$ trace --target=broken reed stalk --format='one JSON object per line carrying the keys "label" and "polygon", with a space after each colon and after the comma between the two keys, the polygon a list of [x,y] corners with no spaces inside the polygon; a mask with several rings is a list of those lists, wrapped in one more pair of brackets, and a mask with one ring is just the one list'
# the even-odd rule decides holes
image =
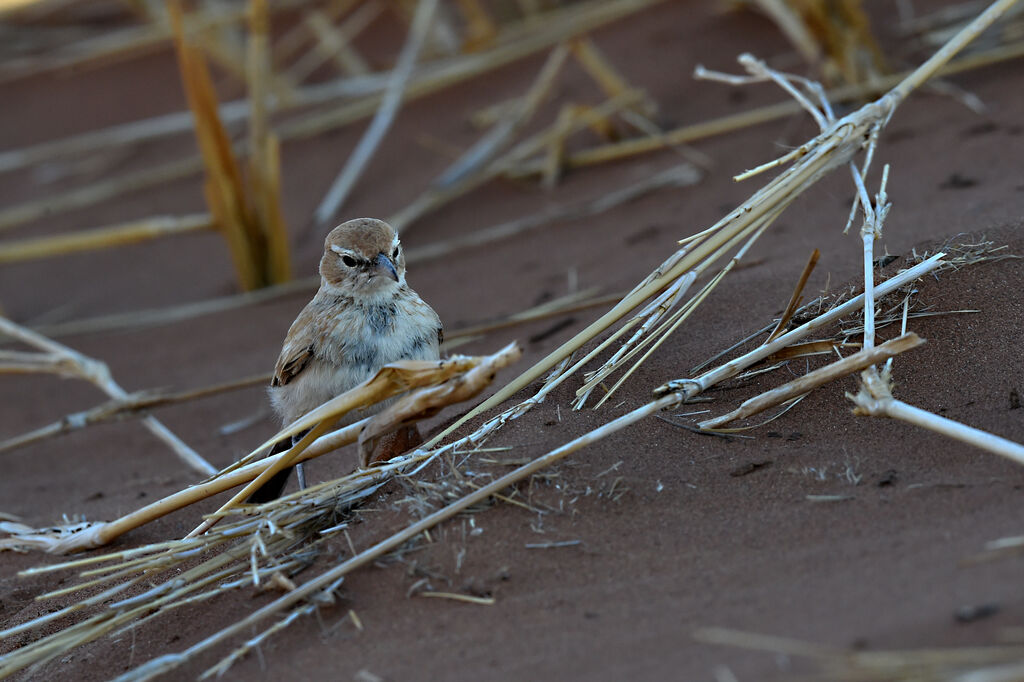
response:
{"label": "broken reed stalk", "polygon": [[724,415],[699,422],[698,426],[703,430],[712,430],[717,429],[732,421],[749,417],[771,407],[784,403],[801,396],[816,388],[880,362],[912,348],[922,345],[925,340],[910,332],[876,347],[867,347],[856,353],[824,367],[817,369],[783,385],[747,400],[734,410]]}
{"label": "broken reed stalk", "polygon": [[[522,141],[510,150],[471,175],[463,175],[461,179],[446,186],[433,185],[412,202],[388,218],[387,222],[400,231],[406,231],[409,226],[427,214],[497,177],[527,157],[547,147],[560,138],[573,133],[586,126],[586,122],[577,118],[566,129],[562,129],[557,121],[546,129]],[[640,99],[640,91],[630,90],[621,95],[611,98],[594,108],[594,115],[605,116],[616,112]]]}
{"label": "broken reed stalk", "polygon": [[[506,30],[508,35],[492,50],[428,64],[414,78],[406,94],[407,101],[478,76],[663,1],[659,0],[592,0],[573,6],[553,10]],[[333,104],[331,111],[279,126],[278,131],[283,140],[312,136],[374,114],[390,73],[359,78],[347,78],[305,88],[296,92],[287,101],[275,100],[274,111],[279,113],[300,107]],[[132,122],[18,149],[0,152],[0,172],[13,170],[69,154],[86,154],[114,146],[150,140],[190,131],[193,127],[191,112],[185,111]],[[245,120],[251,111],[247,101],[234,101],[219,108],[220,117],[227,123],[237,123]],[[363,101],[341,107],[336,106],[337,99],[362,95]],[[196,171],[202,166],[198,159],[186,159]],[[150,180],[146,186],[158,184],[159,180]],[[5,221],[0,219],[0,229]]]}
{"label": "broken reed stalk", "polygon": [[202,53],[184,33],[182,10],[179,0],[169,0],[168,4],[181,76],[187,100],[194,115],[195,132],[206,172],[204,191],[211,213],[215,218],[228,245],[241,288],[249,290],[284,281],[290,277],[287,233],[280,207],[280,185],[278,141],[269,132],[265,103],[271,76],[267,51],[268,35],[267,0],[250,0],[250,33],[247,64],[251,112],[249,182],[245,184],[233,147],[221,120],[215,91]]}
{"label": "broken reed stalk", "polygon": [[448,186],[459,182],[493,158],[510,139],[529,122],[539,106],[550,91],[555,78],[563,67],[569,54],[569,47],[564,43],[560,43],[551,52],[530,87],[496,123],[454,162],[437,177],[433,184],[440,187]]}
{"label": "broken reed stalk", "polygon": [[272,74],[269,51],[270,36],[268,0],[249,0],[248,12],[249,30],[247,50],[247,65],[250,107],[249,131],[248,188],[253,204],[253,215],[259,235],[264,243],[264,260],[262,266],[267,284],[286,282],[291,278],[290,251],[287,229],[281,209],[280,164],[278,139],[270,130],[267,108],[268,92]]}
{"label": "broken reed stalk", "polygon": [[967,647],[936,649],[866,651],[854,650],[789,638],[715,627],[704,627],[694,630],[693,637],[699,642],[736,647],[808,659],[816,662],[819,667],[821,679],[873,682],[904,680],[914,680],[918,682],[947,682],[954,680],[961,682],[1008,682],[1019,679],[1024,670],[1020,660],[1024,654],[1024,647],[1019,645]]}
{"label": "broken reed stalk", "polygon": [[31,200],[0,210],[0,232],[46,217],[75,210],[89,206],[132,192],[180,179],[191,175],[203,169],[202,158],[190,157],[151,168],[143,169],[113,178],[103,180],[87,186],[66,191],[57,196],[49,196]]}
{"label": "broken reed stalk", "polygon": [[560,223],[602,213],[658,190],[693,185],[699,182],[703,175],[697,168],[687,162],[665,170],[632,184],[587,200],[545,209],[537,213],[525,216],[492,226],[479,228],[450,240],[438,241],[408,250],[406,255],[407,263],[415,263],[447,256],[461,250],[480,246],[509,238],[551,223]]}
{"label": "broken reed stalk", "polygon": [[[186,537],[193,537],[211,528],[224,514],[247,498],[273,476],[294,463],[302,452],[342,417],[357,408],[378,403],[397,394],[451,380],[457,385],[456,375],[468,372],[481,365],[486,368],[487,381],[482,383],[480,375],[473,375],[474,381],[461,381],[479,392],[494,376],[497,370],[517,360],[522,352],[516,343],[512,343],[491,356],[479,357],[456,356],[437,361],[402,361],[384,366],[375,376],[347,392],[328,401],[281,430],[250,453],[242,462],[259,454],[282,439],[307,431],[293,447],[210,516]],[[463,391],[427,392],[422,399],[448,399],[454,402],[468,398]],[[379,435],[386,427],[377,422],[375,426]],[[399,401],[404,408],[408,403]]]}
{"label": "broken reed stalk", "polygon": [[[186,538],[191,538],[208,529],[272,475],[287,466],[326,454],[357,440],[363,442],[394,430],[402,425],[435,413],[445,406],[470,399],[489,385],[497,372],[521,357],[521,350],[514,342],[490,356],[457,356],[441,361],[405,361],[383,367],[375,377],[324,404],[254,450],[249,454],[202,483],[191,486],[114,521],[72,526],[69,533],[60,527],[37,530],[16,523],[0,526],[13,536],[0,541],[0,548],[31,549],[64,554],[100,547],[131,530],[179,509],[243,484],[248,484]],[[331,424],[352,409],[373,404],[397,394],[411,392],[382,413],[321,436],[307,437],[284,452],[255,462],[249,461],[265,451],[269,444],[307,428]],[[374,476],[371,468],[355,472],[352,476]],[[359,434],[370,424],[365,438]]]}
{"label": "broken reed stalk", "polygon": [[[82,354],[0,316],[0,333],[44,351],[64,360],[68,367],[73,367],[75,375],[92,383],[109,396],[116,400],[124,399],[129,395],[113,378],[106,364]],[[154,417],[148,416],[141,421],[146,428],[169,447],[187,466],[203,475],[209,475],[217,471],[214,467]]]}
{"label": "broken reed stalk", "polygon": [[[801,112],[801,105],[789,100],[708,121],[684,126],[655,135],[649,135],[584,149],[568,155],[563,159],[563,166],[567,169],[580,168],[623,159],[728,133],[780,119]],[[935,75],[942,76],[953,75],[1024,56],[1024,41],[976,55],[969,55],[945,66]],[[852,101],[884,93],[908,76],[911,72],[904,72],[865,83],[834,88],[826,93],[830,102]],[[506,174],[514,179],[540,174],[543,169],[542,161],[530,160],[510,169]]]}
{"label": "broken reed stalk", "polygon": [[862,386],[856,395],[847,392],[845,396],[855,403],[854,415],[887,417],[907,422],[1007,458],[1020,464],[1024,464],[1024,446],[994,435],[907,404],[894,398],[891,393],[888,379],[872,368],[861,373]]}
{"label": "broken reed stalk", "polygon": [[[85,427],[134,414],[154,408],[192,400],[259,385],[267,385],[271,378],[271,374],[264,374],[202,388],[172,393],[153,391],[138,391],[87,410],[67,415],[58,421],[27,433],[0,442],[0,454],[47,438],[65,434]],[[61,360],[61,364],[51,371],[59,371],[64,368],[65,361]],[[0,363],[4,357],[4,352],[0,350]]]}
{"label": "broken reed stalk", "polygon": [[660,410],[679,404],[683,397],[678,394],[671,394],[654,401],[539,457],[414,523],[282,596],[235,623],[200,641],[182,652],[158,657],[117,678],[122,682],[147,680],[175,669],[187,660],[238,633],[247,631],[251,626],[300,602],[311,597],[340,578],[400,547],[409,540],[509,487],[554,464],[587,445],[622,429]]}
{"label": "broken reed stalk", "polygon": [[[8,548],[20,551],[35,550],[55,554],[70,554],[102,547],[128,532],[173,512],[254,480],[269,468],[290,454],[291,450],[254,462],[181,490],[110,522],[92,522],[67,534],[58,534],[52,529],[35,529],[19,524],[7,523],[0,525],[0,529],[10,534],[9,538],[0,539],[0,549]],[[367,418],[322,436],[292,459],[293,463],[302,462],[322,456],[357,441],[360,431],[367,422]]]}
{"label": "broken reed stalk", "polygon": [[258,305],[296,294],[315,291],[319,285],[319,275],[289,282],[257,290],[209,299],[157,308],[143,309],[121,313],[116,313],[81,319],[33,326],[36,331],[51,337],[57,337],[129,329],[141,329],[175,323],[217,313]]}
{"label": "broken reed stalk", "polygon": [[304,81],[325,63],[332,62],[337,70],[346,75],[369,75],[370,69],[351,42],[370,25],[385,10],[381,1],[361,3],[340,28],[334,26],[333,19],[345,12],[353,4],[353,0],[328,4],[323,11],[312,8],[303,14],[303,23],[296,26],[308,28],[314,39],[313,46],[289,68],[287,73],[294,82],[300,83]]}
{"label": "broken reed stalk", "polygon": [[[153,52],[163,48],[171,38],[171,31],[163,17],[154,17],[147,11],[148,23],[112,31],[103,31],[98,35],[64,45],[54,54],[35,55],[5,61],[0,67],[0,83],[52,71],[72,68],[82,70],[110,64]],[[203,32],[234,24],[244,18],[244,9],[211,9],[207,7],[188,20],[188,29]],[[306,2],[306,0],[275,0],[273,10],[278,11],[291,9]]]}
{"label": "broken reed stalk", "polygon": [[[688,398],[695,397],[709,388],[736,375],[757,363],[766,359],[817,330],[821,329],[863,308],[865,295],[861,294],[848,300],[800,326],[753,350],[718,367],[691,379],[682,379],[669,382],[655,390],[655,395],[683,390]],[[874,287],[873,294],[876,300],[903,287],[942,265],[944,254],[940,252]]]}
{"label": "broken reed stalk", "polygon": [[77,231],[73,233],[11,241],[0,242],[0,264],[7,264],[133,244],[163,237],[217,229],[218,225],[209,214],[193,214],[178,217],[157,216],[106,227]]}
{"label": "broken reed stalk", "polygon": [[[689,239],[687,244],[652,273],[607,313],[432,439],[427,446],[438,442],[467,421],[507,400],[621,319],[629,312],[697,268],[707,268],[713,260],[722,255],[719,249],[731,240],[747,235],[753,235],[775,219],[797,196],[834,169],[849,162],[884,127],[899,104],[913,91],[974,37],[992,23],[1013,4],[1016,0],[997,0],[936,54],[915,70],[888,93],[840,119],[828,123],[820,113],[815,114],[824,127],[822,134],[784,157],[793,163],[758,191],[746,202],[713,226]],[[741,63],[760,65],[765,72],[767,67],[748,56],[740,56]],[[580,367],[583,362],[578,362],[556,379],[561,381]],[[799,96],[792,87],[780,82],[792,94]],[[827,99],[821,102],[828,113]],[[757,170],[777,165],[773,162]]]}
{"label": "broken reed stalk", "polygon": [[[567,169],[611,161],[719,135],[798,113],[801,107],[793,101],[785,102],[666,132],[584,150],[565,156],[560,163]],[[621,8],[612,3],[591,9],[594,14],[564,35],[557,32],[533,36],[520,43],[502,44],[491,53],[467,55],[462,62],[436,67],[411,84],[405,99],[419,98],[504,65],[562,40],[616,19],[626,13],[632,0],[626,0]],[[192,157],[67,192],[60,197],[28,202],[0,211],[0,231],[48,215],[84,207],[127,193],[191,175],[203,168],[201,158]],[[86,153],[107,147],[174,134],[191,128],[189,112],[170,114],[7,152],[0,152],[0,173],[72,153]],[[368,99],[279,125],[281,139],[301,139],[328,131],[374,114],[380,95],[370,95]],[[292,96],[288,102],[279,102],[275,110],[331,101],[346,93],[380,89],[386,81],[374,75],[361,80],[347,79],[309,88],[309,93]],[[938,75],[951,75],[1024,56],[1024,41],[965,57],[943,67]],[[847,101],[878,94],[906,77],[905,72],[863,85],[848,86],[828,92],[831,101]],[[544,162],[523,161],[503,171],[504,175],[515,178],[541,173]],[[223,120],[231,123],[245,119],[249,111],[245,101],[228,103],[221,108]],[[635,11],[662,0],[647,0],[631,10]]]}
{"label": "broken reed stalk", "polygon": [[770,333],[766,339],[765,343],[770,342],[779,336],[789,324],[793,316],[798,309],[802,300],[802,293],[810,276],[814,269],[820,257],[819,249],[815,248],[809,257],[795,287],[790,299],[786,307],[781,315],[778,323]]}
{"label": "broken reed stalk", "polygon": [[349,157],[345,166],[333,182],[315,212],[315,218],[318,226],[323,227],[335,216],[388,131],[402,101],[403,94],[432,23],[438,0],[419,0],[407,40],[400,53],[377,111],[370,125]]}
{"label": "broken reed stalk", "polygon": [[253,232],[250,210],[245,201],[241,172],[228,136],[218,115],[216,95],[202,52],[191,43],[184,33],[183,16],[180,0],[169,0],[168,5],[181,78],[189,106],[193,113],[195,133],[206,173],[204,193],[211,212],[220,226],[230,251],[240,285],[245,290],[257,289],[267,283],[261,270],[263,244],[258,241],[259,236]]}

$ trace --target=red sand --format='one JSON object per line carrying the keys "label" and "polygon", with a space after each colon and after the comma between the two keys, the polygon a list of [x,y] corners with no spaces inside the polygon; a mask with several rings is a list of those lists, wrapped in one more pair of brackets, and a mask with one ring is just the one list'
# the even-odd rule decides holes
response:
{"label": "red sand", "polygon": [[[722,626],[866,649],[995,643],[1002,627],[1024,624],[1019,558],[965,566],[986,541],[1021,532],[1021,468],[998,458],[897,422],[853,417],[842,392],[856,388],[852,378],[816,392],[771,424],[734,440],[698,436],[653,418],[581,451],[534,491],[538,502],[563,509],[542,517],[502,504],[473,517],[482,534],[463,536],[463,518],[437,529],[437,541],[411,557],[439,589],[493,596],[493,607],[405,597],[418,578],[405,564],[366,568],[347,578],[339,605],[297,622],[231,670],[232,679],[352,678],[362,670],[387,679],[711,679],[715,666],[726,663],[741,680],[785,677],[795,663],[783,657],[700,644],[691,635],[697,627]],[[695,144],[716,163],[699,186],[656,193],[592,218],[555,224],[518,238],[414,266],[408,279],[451,329],[502,317],[566,292],[568,269],[576,269],[579,285],[614,292],[630,287],[672,251],[676,239],[707,227],[759,187],[760,178],[736,185],[730,178],[814,134],[803,116]],[[878,253],[930,248],[961,232],[983,235],[1024,255],[1021,124],[1024,102],[1018,62],[953,78],[990,107],[980,116],[949,97],[921,91],[899,109],[882,139],[879,161],[893,163],[889,190],[894,206]],[[811,249],[823,254],[807,291],[854,280],[860,270],[858,238],[841,234],[852,190],[847,171],[838,171],[796,202],[681,331],[628,382],[614,406],[574,414],[568,407],[574,380],[488,444],[514,446],[509,459],[536,456],[645,402],[651,390],[778,316]],[[1011,409],[1011,391],[1023,392],[1024,262],[1009,260],[972,267],[921,283],[920,300],[936,310],[973,309],[976,313],[918,319],[910,326],[929,342],[896,361],[896,394],[909,403],[1024,442],[1024,409]],[[226,295],[235,289],[223,242],[212,234],[0,268],[0,305],[17,322],[50,322]],[[0,510],[35,526],[58,522],[62,513],[108,520],[188,484],[194,478],[135,422],[102,425],[1,455]],[[689,78],[695,63],[735,72],[734,57],[745,50],[767,58],[790,50],[770,25],[755,17],[680,4],[659,6],[594,35],[613,63],[659,102],[664,127],[705,120],[782,99],[771,85],[735,89]],[[155,328],[68,337],[64,342],[107,363],[126,389],[197,387],[269,370],[304,295]],[[0,147],[7,149],[183,107],[171,55],[166,53],[69,78],[58,76],[6,83],[0,115]],[[407,107],[345,208],[345,216],[388,216],[413,198],[449,162],[422,138],[465,147],[475,138],[466,114],[527,87],[543,58],[539,56]],[[664,152],[569,173],[552,195],[522,184],[493,183],[417,223],[403,237],[412,248],[566,202],[597,196],[679,162]],[[235,593],[149,622],[130,635],[88,644],[38,674],[83,680],[108,678],[160,654],[180,650],[266,602],[269,597]],[[159,419],[220,467],[274,431],[270,418],[228,437],[216,429],[264,408],[264,392],[255,389],[158,410]],[[32,375],[0,380],[0,435],[14,435],[102,401],[96,390],[80,382]],[[364,128],[359,125],[283,148],[286,212],[291,225],[302,225]],[[192,179],[27,225],[7,236],[63,232],[164,212],[203,210],[199,181]],[[53,560],[44,555],[0,554],[0,626],[16,624],[55,608],[32,597],[74,577],[18,579],[16,571]],[[125,536],[120,548],[178,536],[194,526],[200,510],[187,509]],[[714,415],[790,377],[784,370],[712,392]],[[59,191],[71,184],[40,185],[21,172],[1,176],[0,206]],[[351,538],[359,549],[408,523],[405,515],[364,513]],[[175,156],[183,138],[141,146],[104,173],[117,174]],[[491,352],[512,339],[527,340],[561,321],[557,318],[490,334],[458,351]],[[599,314],[598,310],[572,315],[572,325],[526,347],[523,370]],[[315,272],[320,237],[297,239],[294,263],[300,276]],[[991,603],[1000,607],[993,617],[962,625],[952,615],[961,606]],[[597,95],[575,66],[559,92],[585,100]],[[314,478],[342,472],[354,459],[349,452],[311,466]],[[222,646],[178,672],[192,678],[230,650]],[[578,546],[527,550],[526,544],[578,540]],[[840,502],[811,502],[807,495],[842,495]],[[358,633],[346,619],[352,608],[366,628]],[[26,636],[0,643],[0,652],[32,640]],[[891,47],[895,29],[883,23],[877,29]],[[368,506],[386,508],[397,488]],[[615,501],[602,495],[617,477]]]}

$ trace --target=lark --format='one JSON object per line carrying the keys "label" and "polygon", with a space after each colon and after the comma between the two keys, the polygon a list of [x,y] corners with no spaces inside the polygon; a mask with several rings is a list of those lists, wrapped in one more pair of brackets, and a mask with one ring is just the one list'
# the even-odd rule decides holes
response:
{"label": "lark", "polygon": [[[383,365],[400,360],[437,360],[444,332],[437,313],[406,283],[405,257],[398,235],[390,225],[377,219],[361,218],[340,224],[328,234],[319,268],[321,287],[291,325],[275,368],[268,394],[274,410],[285,426],[330,399],[372,377]],[[414,425],[379,443],[373,459],[388,458],[420,443],[419,433]],[[251,495],[249,502],[265,502],[279,497],[291,472],[284,470]],[[285,451],[293,444],[291,438],[276,444],[270,454]],[[305,487],[301,463],[298,467],[299,487]],[[365,411],[352,420],[368,415]]]}

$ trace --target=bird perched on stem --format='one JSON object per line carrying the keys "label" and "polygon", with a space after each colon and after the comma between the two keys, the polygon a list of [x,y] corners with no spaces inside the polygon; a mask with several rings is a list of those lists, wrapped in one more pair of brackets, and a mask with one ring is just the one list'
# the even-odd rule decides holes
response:
{"label": "bird perched on stem", "polygon": [[[285,425],[334,397],[373,377],[383,365],[400,360],[438,360],[443,331],[438,315],[405,282],[405,257],[396,231],[384,221],[362,217],[339,225],[328,234],[319,268],[321,279],[320,288],[291,325],[277,363],[269,391],[272,406]],[[416,425],[405,427],[379,442],[371,460],[387,459],[421,443]],[[250,496],[249,502],[265,502],[279,497],[290,474],[290,467],[277,474]],[[292,438],[275,443],[271,455],[291,448]],[[305,487],[301,463],[298,469],[300,487]]]}

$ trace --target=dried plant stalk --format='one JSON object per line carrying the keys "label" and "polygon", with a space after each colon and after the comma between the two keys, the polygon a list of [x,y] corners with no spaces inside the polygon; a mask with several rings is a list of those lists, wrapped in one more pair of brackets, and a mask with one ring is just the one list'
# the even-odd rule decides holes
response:
{"label": "dried plant stalk", "polygon": [[769,408],[792,400],[809,392],[813,389],[887,359],[912,348],[922,345],[925,340],[910,332],[876,347],[865,348],[859,352],[800,377],[781,386],[744,401],[738,408],[724,415],[700,422],[699,427],[705,430],[717,429],[732,421],[749,417]]}
{"label": "dried plant stalk", "polygon": [[[113,378],[106,364],[82,354],[0,316],[0,333],[32,346],[61,359],[66,367],[72,368],[75,375],[92,383],[115,400],[123,399],[129,395]],[[192,469],[204,475],[215,473],[216,469],[154,417],[146,417],[143,421],[144,426],[169,447],[184,462]]]}
{"label": "dried plant stalk", "polygon": [[[252,481],[291,451],[257,461],[176,492],[111,522],[94,522],[76,525],[69,528],[57,527],[38,529],[11,522],[0,524],[0,529],[11,536],[0,540],[0,550],[11,549],[18,551],[42,551],[52,554],[69,554],[98,548],[106,545],[128,532],[173,512],[223,492]],[[365,419],[321,437],[294,458],[292,462],[303,462],[329,453],[358,439],[359,432],[366,423]]]}
{"label": "dried plant stalk", "polygon": [[697,641],[810,659],[819,666],[821,679],[844,680],[851,682],[871,682],[892,681],[945,682],[956,680],[963,682],[1007,682],[1019,679],[1024,668],[1019,661],[1024,655],[1024,648],[1019,645],[885,651],[856,651],[789,638],[714,627],[698,628],[692,635]]}
{"label": "dried plant stalk", "polygon": [[266,104],[271,73],[269,49],[269,10],[267,0],[249,0],[248,80],[250,91],[249,95],[251,107],[249,138],[248,180],[249,195],[253,200],[253,214],[257,235],[250,234],[249,238],[263,243],[264,261],[260,264],[266,284],[279,284],[291,279],[290,251],[287,229],[281,209],[280,164],[278,138],[270,131]]}
{"label": "dried plant stalk", "polygon": [[674,406],[682,400],[681,395],[673,394],[658,399],[570,442],[524,465],[414,523],[307,582],[235,623],[200,641],[180,653],[156,658],[132,671],[122,680],[145,680],[172,670],[193,657],[230,637],[275,614],[279,614],[314,595],[357,568],[363,566],[396,549],[410,539],[535,473],[554,464],[587,445],[620,430],[661,409]]}
{"label": "dried plant stalk", "polygon": [[337,213],[386,134],[401,103],[405,89],[431,25],[439,0],[420,0],[405,44],[402,49],[376,114],[367,130],[351,154],[345,166],[333,182],[315,212],[316,222],[324,227]]}
{"label": "dried plant stalk", "polygon": [[875,369],[868,369],[861,374],[862,383],[861,390],[855,395],[847,392],[846,396],[855,403],[854,413],[861,416],[871,416],[888,417],[901,420],[1005,457],[1020,464],[1024,464],[1024,446],[1000,437],[946,418],[910,405],[896,399],[892,396],[888,379],[884,377]]}
{"label": "dried plant stalk", "polygon": [[[198,389],[173,393],[154,391],[138,391],[127,395],[121,399],[116,399],[88,410],[67,415],[60,420],[49,425],[10,439],[0,442],[0,454],[47,438],[65,434],[85,427],[145,411],[153,408],[206,397],[226,392],[269,383],[272,375],[264,374]],[[60,373],[68,373],[67,360],[60,357],[54,357],[50,360],[52,367],[43,366],[39,371],[52,371]],[[0,363],[4,362],[5,352],[0,350]],[[4,366],[0,364],[0,372]]]}
{"label": "dried plant stalk", "polygon": [[[695,397],[712,386],[732,377],[811,334],[863,308],[865,296],[860,294],[831,309],[806,323],[749,352],[714,369],[707,371],[692,379],[683,379],[669,382],[655,390],[655,395],[682,390],[688,398]],[[873,289],[873,296],[877,299],[899,289],[941,266],[945,254],[940,252],[880,284]]]}
{"label": "dried plant stalk", "polygon": [[[415,77],[406,92],[407,101],[472,78],[646,8],[663,0],[591,0],[574,6],[552,10],[539,17],[502,29],[505,35],[494,50],[427,65]],[[332,103],[343,97],[364,96],[363,100],[348,106],[332,106],[329,112],[320,112],[277,128],[282,140],[315,135],[372,115],[376,110],[390,73],[362,78],[348,78],[306,88],[275,104],[275,111]],[[189,131],[193,127],[190,112],[179,112],[116,126],[0,153],[0,171],[12,170],[69,154],[86,154],[112,146],[137,142]],[[225,122],[240,122],[249,115],[249,104],[243,100],[221,106],[220,115]],[[202,167],[199,159],[185,159],[195,171]],[[0,212],[0,230],[4,224],[5,212]],[[147,181],[146,186],[160,183],[156,179]]]}
{"label": "dried plant stalk", "polygon": [[[712,227],[694,236],[684,247],[653,272],[628,295],[607,313],[431,440],[430,445],[437,442],[469,420],[503,402],[563,361],[581,347],[620,320],[629,312],[697,268],[704,269],[724,254],[719,249],[732,240],[753,236],[773,221],[795,198],[827,173],[848,162],[871,141],[888,121],[897,106],[979,33],[1001,16],[1016,0],[997,0],[945,46],[882,97],[833,122],[825,116],[831,112],[820,88],[814,94],[821,95],[825,114],[821,113],[790,85],[780,82],[822,125],[823,133],[784,157],[793,162],[791,166],[770,181],[746,202]],[[750,56],[741,56],[741,61],[761,80],[768,80],[776,75]],[[582,365],[578,362],[554,381],[562,381]],[[755,170],[759,171],[777,164],[772,163]]]}
{"label": "dried plant stalk", "polygon": [[[566,169],[579,168],[623,159],[728,133],[790,116],[801,111],[801,105],[792,101],[785,101],[708,121],[684,126],[655,135],[649,135],[581,150],[568,155],[562,163]],[[1024,42],[993,49],[985,53],[967,56],[945,65],[937,71],[938,76],[954,75],[1004,61],[1020,58],[1024,53]],[[909,76],[911,72],[882,77],[864,84],[844,86],[826,92],[830,102],[854,101],[883,93]],[[507,171],[508,176],[516,178],[537,175],[543,171],[543,163],[529,160]]]}
{"label": "dried plant stalk", "polygon": [[184,33],[182,10],[178,0],[173,0],[168,3],[181,75],[187,99],[194,116],[196,135],[207,174],[204,192],[212,214],[220,226],[229,248],[239,281],[243,289],[250,290],[266,284],[261,267],[264,245],[258,242],[260,235],[254,233],[249,207],[245,203],[241,173],[227,134],[218,116],[216,95],[201,52],[188,42]]}
{"label": "dried plant stalk", "polygon": [[217,224],[209,214],[194,214],[178,217],[158,216],[117,225],[81,231],[69,234],[4,242],[0,243],[0,264],[19,262],[138,243],[167,236],[217,229]]}
{"label": "dried plant stalk", "polygon": [[[228,511],[246,499],[272,477],[292,464],[314,441],[325,433],[344,415],[355,409],[375,404],[400,393],[449,380],[456,375],[481,365],[488,366],[488,382],[498,369],[518,359],[522,353],[517,344],[513,343],[492,356],[482,357],[457,356],[439,361],[403,361],[386,365],[374,377],[345,393],[332,399],[287,426],[240,461],[239,464],[257,455],[281,439],[309,430],[292,448],[223,505],[202,524],[191,532],[188,537],[192,537],[209,529]],[[427,393],[427,399],[449,396],[454,400],[462,393],[454,392]]]}
{"label": "dried plant stalk", "polygon": [[[18,524],[0,526],[12,536],[0,542],[0,549],[33,549],[64,554],[96,548],[110,542],[131,530],[184,507],[240,485],[247,484],[188,537],[204,532],[274,474],[287,466],[326,454],[357,440],[370,419],[365,419],[325,435],[327,427],[315,428],[323,424],[332,424],[349,411],[379,402],[399,393],[414,392],[375,417],[372,428],[365,441],[394,430],[411,420],[435,413],[447,405],[469,399],[491,383],[497,372],[520,357],[521,349],[514,343],[492,355],[477,357],[458,356],[441,361],[405,361],[384,367],[371,379],[316,409],[241,459],[206,481],[173,494],[114,521],[37,530]],[[252,462],[270,444],[293,433],[307,429],[312,424],[316,436],[304,439],[283,453]]]}

